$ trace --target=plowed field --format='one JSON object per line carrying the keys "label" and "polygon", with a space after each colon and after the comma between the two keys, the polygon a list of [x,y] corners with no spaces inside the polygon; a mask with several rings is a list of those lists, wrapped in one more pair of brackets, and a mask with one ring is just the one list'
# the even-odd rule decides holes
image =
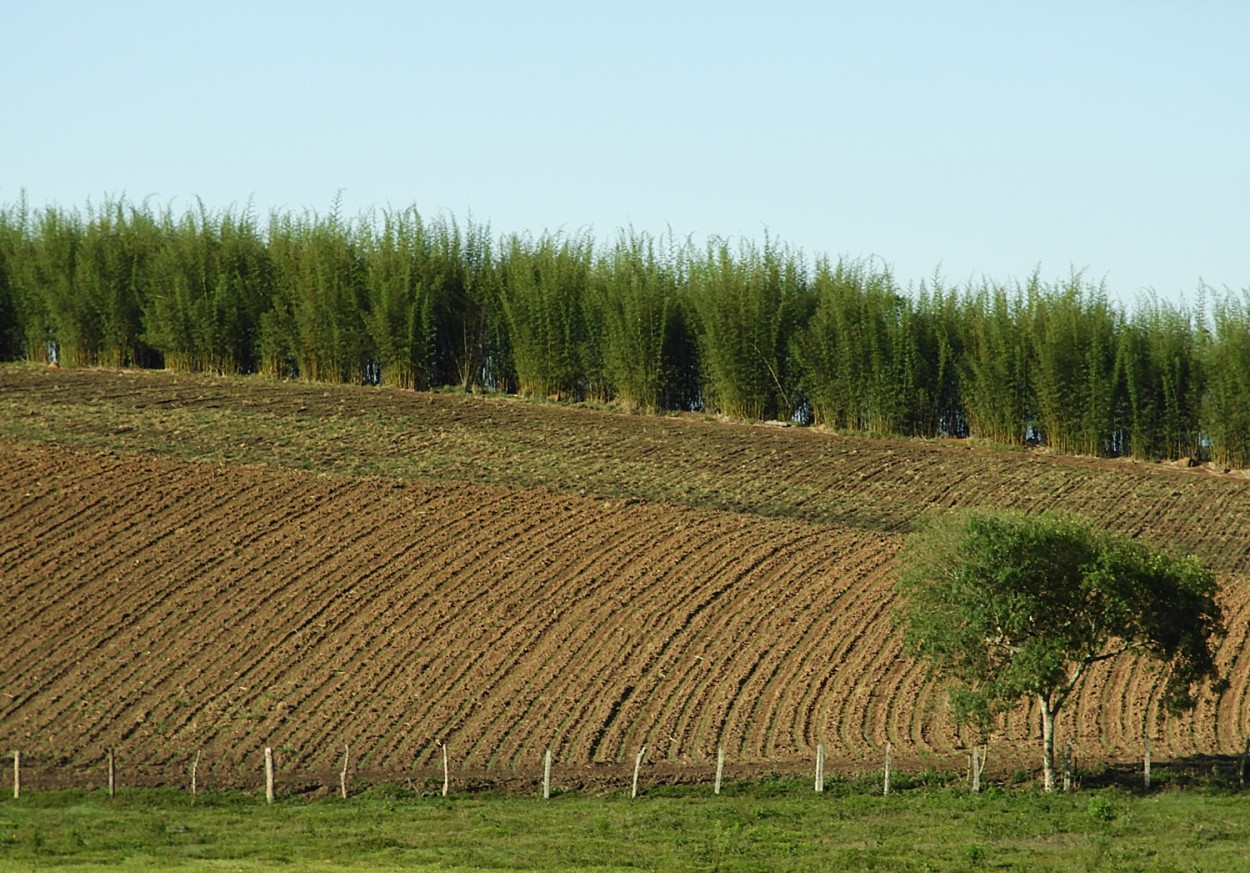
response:
{"label": "plowed field", "polygon": [[[437,772],[446,742],[454,780],[511,785],[537,780],[544,748],[553,749],[558,785],[619,783],[645,744],[648,779],[707,778],[723,744],[729,775],[803,771],[823,742],[831,770],[878,770],[888,740],[901,767],[960,768],[968,739],[949,720],[942,693],[903,652],[891,615],[891,561],[913,520],[950,506],[1060,507],[1084,512],[1115,528],[1198,553],[1224,576],[1230,634],[1219,651],[1231,687],[1182,718],[1167,718],[1151,703],[1159,681],[1145,664],[1128,658],[1100,665],[1060,721],[1083,761],[1133,759],[1149,729],[1156,758],[1238,753],[1249,730],[1250,482],[1234,474],[925,443],[874,441],[803,430],[735,425],[689,417],[647,418],[497,399],[145,374],[0,367],[0,747],[23,749],[38,782],[100,780],[104,749],[114,747],[131,782],[182,784],[197,752],[201,785],[256,785],[263,746],[272,745],[288,785],[331,784],[348,743],[354,772],[368,779],[423,779]],[[1022,706],[991,741],[991,767],[1032,766],[1038,731],[1035,714]]]}

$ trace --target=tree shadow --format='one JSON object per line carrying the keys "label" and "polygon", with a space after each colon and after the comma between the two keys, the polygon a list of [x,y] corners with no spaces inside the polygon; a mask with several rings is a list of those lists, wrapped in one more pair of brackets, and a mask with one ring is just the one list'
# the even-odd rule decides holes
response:
{"label": "tree shadow", "polygon": [[1242,777],[1242,755],[1219,755],[1199,754],[1152,762],[1149,789],[1146,788],[1143,762],[1127,763],[1110,763],[1096,767],[1078,769],[1075,779],[1076,787],[1081,790],[1115,788],[1140,794],[1184,788],[1204,788],[1233,791],[1244,788],[1243,779],[1250,781],[1250,766]]}

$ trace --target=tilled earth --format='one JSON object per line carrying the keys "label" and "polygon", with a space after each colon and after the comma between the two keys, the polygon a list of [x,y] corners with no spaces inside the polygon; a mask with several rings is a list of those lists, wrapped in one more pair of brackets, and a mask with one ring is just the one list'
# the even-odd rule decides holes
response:
{"label": "tilled earth", "polygon": [[[0,747],[23,750],[32,784],[99,784],[105,750],[113,747],[128,784],[186,784],[193,760],[203,787],[256,786],[264,746],[274,748],[283,785],[305,791],[336,784],[345,746],[355,779],[441,786],[443,744],[457,785],[533,788],[550,747],[557,786],[625,785],[644,746],[644,778],[654,781],[709,779],[722,746],[728,778],[808,771],[821,743],[831,772],[880,770],[887,742],[900,769],[962,770],[973,737],[952,723],[940,688],[904,653],[892,613],[891,562],[911,524],[924,513],[967,504],[1079,510],[1115,528],[1197,553],[1223,574],[1229,633],[1219,651],[1231,685],[1185,717],[1166,717],[1154,701],[1161,679],[1147,664],[1127,657],[1098,666],[1060,720],[1061,742],[1071,738],[1082,763],[1132,761],[1149,731],[1156,760],[1237,754],[1250,727],[1247,711],[1250,483],[1236,474],[930,443],[868,440],[799,429],[728,424],[689,416],[647,418],[499,399],[149,374],[0,367],[0,520]],[[990,739],[991,770],[1032,767],[1038,746],[1036,713],[1021,706]]]}

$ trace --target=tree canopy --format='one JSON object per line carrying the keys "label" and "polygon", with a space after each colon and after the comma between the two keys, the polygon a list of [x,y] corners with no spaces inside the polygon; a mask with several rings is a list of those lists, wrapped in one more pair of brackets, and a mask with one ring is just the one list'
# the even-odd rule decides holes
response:
{"label": "tree canopy", "polygon": [[974,511],[935,518],[910,536],[897,563],[900,610],[908,651],[952,682],[951,701],[959,718],[986,721],[1024,696],[1035,696],[1042,711],[1044,784],[1048,791],[1054,787],[1054,719],[1091,665],[1130,652],[1155,658],[1168,673],[1162,701],[1171,712],[1193,707],[1201,682],[1219,680],[1211,643],[1225,632],[1215,577],[1195,557],[1178,557],[1101,529],[1073,515]]}

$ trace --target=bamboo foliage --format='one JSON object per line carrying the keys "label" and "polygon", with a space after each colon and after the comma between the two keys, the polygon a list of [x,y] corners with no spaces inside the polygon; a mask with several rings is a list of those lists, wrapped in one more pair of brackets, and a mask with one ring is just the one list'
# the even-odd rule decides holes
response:
{"label": "bamboo foliage", "polygon": [[299,375],[314,381],[363,382],[371,350],[366,326],[367,300],[363,276],[363,260],[352,228],[334,212],[325,218],[306,214],[297,220],[287,216],[272,216],[269,237],[275,272],[274,294],[281,302],[282,318],[270,322],[268,328],[280,334],[270,339],[275,351],[285,350],[293,359]]}
{"label": "bamboo foliage", "polygon": [[151,235],[144,232],[147,216],[135,209],[128,214],[124,202],[108,201],[98,210],[89,205],[86,219],[79,212],[45,211],[39,217],[35,240],[32,280],[42,296],[49,334],[57,340],[61,361],[73,366],[124,366],[145,364],[139,343],[140,321],[139,309],[140,291],[150,252]]}
{"label": "bamboo foliage", "polygon": [[796,405],[790,394],[788,351],[792,336],[804,319],[807,301],[804,272],[797,255],[767,240],[762,249],[743,242],[736,258],[726,240],[711,242],[703,258],[691,260],[688,292],[696,326],[703,393],[706,406],[731,418],[756,419],[793,415]]}
{"label": "bamboo foliage", "polygon": [[197,224],[195,215],[189,214],[183,219],[181,228],[165,227],[167,242],[155,257],[153,282],[147,302],[145,337],[148,342],[163,353],[166,368],[181,372],[200,372],[208,363],[201,358],[206,351],[204,340],[212,334],[208,319],[209,277],[218,274],[214,256],[217,245],[204,221]]}
{"label": "bamboo foliage", "polygon": [[901,289],[888,268],[871,262],[814,260],[766,237],[762,245],[714,240],[701,247],[627,229],[602,248],[589,234],[493,237],[485,224],[422,217],[414,208],[344,219],[337,205],[328,215],[273,213],[259,223],[249,209],[214,212],[200,203],[180,214],[112,198],[87,209],[31,208],[24,199],[0,207],[0,359],[57,360],[65,366],[160,366],[188,372],[238,373],[421,389],[445,385],[614,404],[629,411],[704,410],[739,419],[793,418],[843,430],[912,436],[968,436],[1010,446],[1031,441],[1059,452],[1158,459],[1193,458],[1250,467],[1250,290],[1199,303],[1194,312],[1148,299],[1129,313],[1108,301],[1105,290],[1075,274],[1062,281],[947,286],[937,277],[913,291]]}
{"label": "bamboo foliage", "polygon": [[435,341],[437,346],[433,379],[436,384],[457,385],[465,391],[480,387],[508,390],[512,382],[511,355],[499,297],[499,278],[488,226],[477,224],[470,218],[462,229],[454,218],[447,218],[427,228],[431,256],[440,286],[435,298]]}
{"label": "bamboo foliage", "polygon": [[36,238],[34,281],[42,294],[49,332],[59,346],[59,358],[69,365],[94,365],[102,342],[103,318],[93,313],[86,297],[78,293],[76,279],[80,275],[76,265],[81,251],[84,232],[80,215],[49,210],[40,215]]}
{"label": "bamboo foliage", "polygon": [[794,341],[795,357],[804,375],[804,386],[815,423],[839,429],[864,430],[868,402],[864,390],[863,375],[866,365],[862,343],[861,323],[865,292],[862,273],[854,266],[839,263],[833,268],[826,259],[818,263],[811,290],[815,303],[813,314]]}
{"label": "bamboo foliage", "polygon": [[795,356],[802,374],[814,421],[834,428],[907,435],[936,436],[941,430],[955,391],[950,326],[941,308],[927,309],[928,296],[919,307],[898,292],[889,271],[872,271],[861,263],[819,261],[811,289],[814,310],[794,340]]}
{"label": "bamboo foliage", "polygon": [[[9,275],[10,265],[16,262],[13,258],[0,256],[0,359],[13,359],[18,357],[24,344],[19,327],[19,317],[17,313],[17,278]],[[14,236],[6,225],[0,224],[0,248],[6,247],[14,241],[9,238]],[[20,244],[20,235],[16,241]]]}
{"label": "bamboo foliage", "polygon": [[1034,284],[1030,291],[1028,320],[1030,324],[1031,351],[1030,364],[1042,433],[1046,444],[1063,454],[1110,455],[1114,444],[1116,334],[1119,328],[1118,319],[1101,289],[1089,289],[1075,275],[1066,285],[1042,288]]}
{"label": "bamboo foliage", "polygon": [[1211,457],[1218,464],[1242,469],[1250,468],[1250,344],[1250,289],[1238,295],[1230,294],[1215,302],[1211,322],[1205,331],[1201,348],[1207,385],[1202,416],[1203,430],[1209,439]]}
{"label": "bamboo foliage", "polygon": [[1123,392],[1123,423],[1127,440],[1126,452],[1133,457],[1144,460],[1195,457],[1201,454],[1201,399],[1203,392],[1203,376],[1198,339],[1193,319],[1187,311],[1152,300],[1138,309],[1133,319],[1124,324],[1120,332],[1116,366]]}
{"label": "bamboo foliage", "polygon": [[206,367],[212,372],[227,373],[250,372],[256,368],[255,352],[261,314],[269,308],[273,290],[273,272],[263,238],[251,214],[235,215],[228,212],[219,216],[217,233],[220,245],[218,275],[214,285],[210,310],[213,327],[212,342],[204,344],[207,356]]}
{"label": "bamboo foliage", "polygon": [[36,237],[30,225],[32,218],[24,196],[18,203],[0,208],[0,360],[22,359],[43,360],[51,335],[44,306],[44,299],[33,271],[36,263],[35,251]]}
{"label": "bamboo foliage", "polygon": [[957,340],[961,353],[955,362],[959,374],[959,388],[969,435],[1004,445],[1018,445],[1023,443],[1035,418],[1035,405],[1029,377],[1029,349],[1022,292],[1018,288],[1013,292],[1001,285],[985,284],[963,295],[960,306]]}
{"label": "bamboo foliage", "polygon": [[365,282],[369,296],[369,309],[366,319],[368,331],[380,370],[379,378],[382,384],[405,389],[429,387],[432,383],[434,348],[434,314],[437,292],[442,279],[430,269],[430,244],[420,216],[413,209],[399,214],[388,213],[379,234],[365,239]]}
{"label": "bamboo foliage", "polygon": [[935,277],[931,285],[921,284],[914,309],[917,326],[917,355],[913,363],[916,381],[915,398],[910,405],[914,411],[915,423],[907,432],[911,435],[927,437],[941,436],[966,437],[968,433],[966,413],[962,403],[958,367],[961,352],[959,322],[959,298],[956,291],[945,287],[939,277]]}
{"label": "bamboo foliage", "polygon": [[604,381],[621,405],[629,411],[656,412],[662,407],[667,365],[665,351],[672,317],[677,306],[677,277],[675,264],[663,262],[657,254],[654,240],[643,234],[621,232],[613,251],[596,260],[589,296],[590,322],[599,326]]}
{"label": "bamboo foliage", "polygon": [[587,388],[599,374],[590,373],[583,367],[586,330],[584,315],[584,294],[590,271],[591,245],[587,238],[563,238],[547,235],[534,241],[515,235],[509,238],[504,262],[500,301],[511,343],[519,390],[523,396],[554,399],[585,398]]}
{"label": "bamboo foliage", "polygon": [[265,246],[250,215],[212,214],[200,202],[198,210],[176,221],[168,211],[162,219],[161,239],[154,258],[150,286],[144,303],[145,341],[163,356],[166,367],[177,371],[233,374],[255,370],[255,350],[260,317],[272,293],[272,278]]}

